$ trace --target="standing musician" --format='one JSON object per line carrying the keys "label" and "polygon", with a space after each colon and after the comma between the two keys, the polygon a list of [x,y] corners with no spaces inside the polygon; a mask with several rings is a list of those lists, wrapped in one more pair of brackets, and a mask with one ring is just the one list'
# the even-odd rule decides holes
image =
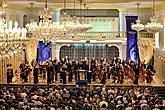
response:
{"label": "standing musician", "polygon": [[51,84],[52,82],[52,76],[54,72],[54,70],[52,62],[49,62],[47,68],[47,84]]}
{"label": "standing musician", "polygon": [[48,64],[45,62],[42,66],[42,78],[44,82],[46,79],[47,67]]}
{"label": "standing musician", "polygon": [[92,73],[90,66],[90,63],[88,61],[87,64],[88,62],[87,66],[89,67],[89,71],[87,73],[87,79],[89,83],[91,83],[91,79]]}
{"label": "standing musician", "polygon": [[28,77],[31,72],[31,70],[28,60],[25,64],[25,73],[24,78],[25,82],[28,82]]}
{"label": "standing musician", "polygon": [[134,62],[131,62],[129,66],[130,70],[129,68],[129,77],[131,82],[134,82],[135,80],[135,69],[136,65],[135,67]]}
{"label": "standing musician", "polygon": [[67,71],[69,75],[68,80],[68,82],[72,82],[73,76],[73,64],[71,60],[70,60],[68,64],[67,65]]}
{"label": "standing musician", "polygon": [[100,67],[101,71],[99,75],[99,79],[101,80],[101,83],[105,84],[106,80],[106,70],[105,72],[106,68],[106,66],[107,65],[104,64],[100,65]]}
{"label": "standing musician", "polygon": [[135,73],[135,79],[133,83],[136,84],[138,84],[139,72],[139,65],[137,64],[136,63],[134,71]]}
{"label": "standing musician", "polygon": [[115,63],[112,65],[111,72],[113,80],[112,84],[113,83],[115,83],[117,79],[117,75],[116,64]]}
{"label": "standing musician", "polygon": [[12,79],[14,75],[13,74],[13,69],[11,64],[7,64],[7,83],[12,83]]}
{"label": "standing musician", "polygon": [[141,66],[140,73],[141,71],[140,77],[142,82],[145,82],[147,74],[146,66],[142,65]]}
{"label": "standing musician", "polygon": [[123,65],[121,64],[119,64],[119,69],[118,73],[119,71],[118,75],[118,79],[117,83],[123,84],[122,83],[124,82],[123,78],[124,80],[124,74]]}
{"label": "standing musician", "polygon": [[112,75],[110,73],[111,69],[110,64],[107,64],[106,67],[106,71],[108,75],[108,79],[110,79],[110,75]]}
{"label": "standing musician", "polygon": [[38,76],[40,72],[40,69],[39,64],[35,64],[35,66],[33,72],[34,80],[34,84],[37,84],[39,81]]}
{"label": "standing musician", "polygon": [[78,61],[79,60],[77,60],[74,66],[74,70],[75,78],[76,82],[78,80],[80,80],[80,74],[79,73],[80,65]]}
{"label": "standing musician", "polygon": [[54,61],[54,69],[55,77],[55,81],[59,80],[58,79],[58,75],[60,68],[60,61],[59,63],[57,59],[55,60]]}
{"label": "standing musician", "polygon": [[154,70],[153,65],[149,64],[147,68],[146,82],[149,83],[151,83],[153,80],[153,75],[154,75],[156,71]]}
{"label": "standing musician", "polygon": [[63,84],[66,84],[66,76],[68,72],[67,71],[67,66],[65,62],[60,69],[61,78],[63,79]]}
{"label": "standing musician", "polygon": [[93,81],[95,82],[96,80],[96,62],[94,58],[92,58],[90,68],[91,66],[90,70],[91,69]]}

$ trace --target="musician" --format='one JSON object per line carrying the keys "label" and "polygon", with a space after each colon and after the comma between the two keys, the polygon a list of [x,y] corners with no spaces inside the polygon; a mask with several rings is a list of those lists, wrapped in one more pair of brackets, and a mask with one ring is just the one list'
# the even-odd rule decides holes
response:
{"label": "musician", "polygon": [[67,71],[67,67],[66,63],[64,64],[63,64],[60,70],[61,77],[63,80],[63,84],[66,84],[66,79]]}
{"label": "musician", "polygon": [[119,70],[118,78],[118,82],[116,82],[122,84],[124,82],[123,78],[124,80],[124,75],[122,70]]}
{"label": "musician", "polygon": [[55,76],[55,80],[56,82],[58,78],[58,74],[60,69],[60,62],[58,62],[57,58],[54,62],[54,68]]}
{"label": "musician", "polygon": [[81,66],[83,71],[84,70],[85,70],[84,74],[85,78],[86,81],[87,78],[87,73],[89,70],[89,65],[87,64],[88,62],[83,60]]}
{"label": "musician", "polygon": [[46,78],[47,66],[47,65],[46,61],[42,66],[42,76],[45,81]]}
{"label": "musician", "polygon": [[35,66],[33,72],[34,80],[34,84],[37,84],[39,82],[38,78],[39,72],[40,74],[40,69],[39,64],[35,64]]}
{"label": "musician", "polygon": [[139,66],[140,65],[136,64],[134,69],[135,75],[135,79],[133,83],[136,84],[138,84],[139,72]]}
{"label": "musician", "polygon": [[118,61],[118,60],[115,56],[112,61],[112,64],[116,64]]}
{"label": "musician", "polygon": [[147,68],[147,74],[146,79],[147,83],[151,83],[153,80],[153,75],[154,75],[156,71],[154,69],[153,65],[149,64]]}
{"label": "musician", "polygon": [[105,69],[106,65],[102,64],[103,65],[100,65],[101,72],[99,76],[99,80],[100,79],[102,84],[105,84],[106,80],[106,73]]}
{"label": "musician", "polygon": [[13,73],[13,69],[11,64],[7,64],[7,83],[12,83],[12,78],[14,77]]}
{"label": "musician", "polygon": [[91,66],[90,70],[91,69],[93,81],[96,81],[96,62],[94,58],[92,58],[90,68]]}
{"label": "musician", "polygon": [[91,80],[92,72],[89,65],[91,65],[87,62],[88,71],[87,74],[87,80],[90,84],[91,82]]}
{"label": "musician", "polygon": [[104,60],[104,58],[102,56],[100,59],[100,64],[103,64]]}
{"label": "musician", "polygon": [[73,66],[72,61],[69,61],[68,65],[67,63],[67,71],[69,75],[68,80],[68,82],[72,82],[73,70]]}
{"label": "musician", "polygon": [[27,82],[28,82],[28,75],[30,74],[31,70],[28,60],[25,64],[25,68],[24,77],[24,81]]}
{"label": "musician", "polygon": [[110,64],[107,64],[106,67],[107,70],[106,71],[108,75],[108,79],[110,79],[110,68],[111,70]]}
{"label": "musician", "polygon": [[116,66],[117,65],[113,64],[111,69],[112,79],[113,77],[113,82],[111,83],[115,83],[117,79],[116,77],[117,75]]}
{"label": "musician", "polygon": [[52,82],[52,76],[54,72],[54,70],[52,62],[48,62],[47,71],[47,84],[51,84]]}
{"label": "musician", "polygon": [[140,70],[141,68],[141,80],[144,82],[146,78],[147,73],[146,66],[145,67],[142,63]]}
{"label": "musician", "polygon": [[20,76],[21,79],[25,81],[23,82],[25,82],[26,77],[25,79],[26,75],[26,71],[25,64],[22,63],[20,66],[21,73]]}
{"label": "musician", "polygon": [[70,59],[69,60],[68,56],[65,56],[64,61],[64,63],[67,63],[65,64],[69,63]]}
{"label": "musician", "polygon": [[78,59],[75,63],[74,68],[75,78],[76,82],[78,80],[80,80],[80,74],[79,73],[80,65],[78,61]]}

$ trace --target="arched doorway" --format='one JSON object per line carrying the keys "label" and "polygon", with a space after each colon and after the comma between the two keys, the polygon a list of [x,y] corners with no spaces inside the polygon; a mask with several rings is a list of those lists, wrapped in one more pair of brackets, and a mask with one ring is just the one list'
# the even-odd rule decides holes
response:
{"label": "arched doorway", "polygon": [[111,62],[114,57],[117,57],[115,58],[119,57],[119,51],[118,47],[114,46],[109,47],[109,45],[107,51],[108,55],[107,53],[107,59]]}
{"label": "arched doorway", "polygon": [[66,55],[67,56],[70,58],[70,53],[69,55],[70,51],[70,46],[67,46],[65,45],[61,47],[60,50],[60,61],[62,61],[63,57],[64,59]]}
{"label": "arched doorway", "polygon": [[101,57],[105,57],[108,62],[110,63],[114,57],[119,57],[119,49],[115,46],[113,46],[109,47],[108,45],[104,44],[71,44],[70,46],[66,46],[66,45],[61,47],[60,50],[60,60],[63,60],[61,59],[66,57],[64,56],[68,56],[69,59],[73,60],[77,60],[81,61],[82,60],[86,57],[90,59],[93,57],[98,61],[99,61]]}

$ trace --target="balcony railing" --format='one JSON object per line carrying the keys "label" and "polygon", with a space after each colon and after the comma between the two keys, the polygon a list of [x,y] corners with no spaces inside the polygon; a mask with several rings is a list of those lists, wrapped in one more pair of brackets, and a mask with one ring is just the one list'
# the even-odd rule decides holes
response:
{"label": "balcony railing", "polygon": [[139,35],[140,38],[154,38],[154,35],[151,33],[144,32],[140,32]]}
{"label": "balcony railing", "polygon": [[65,39],[80,40],[104,40],[117,39],[121,39],[119,40],[124,39],[125,41],[126,37],[126,32],[81,32],[83,33],[78,33],[70,34],[63,38],[61,39]]}
{"label": "balcony railing", "polygon": [[[65,37],[59,39],[63,40],[62,39],[78,40],[109,40],[114,39],[118,40],[116,39],[122,40],[126,40],[127,38],[127,32],[84,32],[80,33],[77,33],[65,35]],[[140,32],[139,35],[140,38],[154,38],[153,34],[151,33],[144,32]],[[31,34],[27,34],[30,35],[27,37],[31,36]]]}

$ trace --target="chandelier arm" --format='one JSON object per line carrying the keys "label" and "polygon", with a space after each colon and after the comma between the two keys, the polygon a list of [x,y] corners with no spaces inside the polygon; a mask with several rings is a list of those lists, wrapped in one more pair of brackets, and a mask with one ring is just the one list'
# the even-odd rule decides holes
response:
{"label": "chandelier arm", "polygon": [[75,6],[75,0],[74,1],[74,17],[75,15],[75,9],[76,11]]}
{"label": "chandelier arm", "polygon": [[64,0],[64,9],[66,9],[66,0]]}
{"label": "chandelier arm", "polygon": [[140,3],[137,3],[137,12],[139,18],[139,13]]}
{"label": "chandelier arm", "polygon": [[155,5],[156,1],[154,0],[153,1],[153,16],[155,16]]}
{"label": "chandelier arm", "polygon": [[45,8],[48,8],[48,2],[49,1],[45,0]]}

